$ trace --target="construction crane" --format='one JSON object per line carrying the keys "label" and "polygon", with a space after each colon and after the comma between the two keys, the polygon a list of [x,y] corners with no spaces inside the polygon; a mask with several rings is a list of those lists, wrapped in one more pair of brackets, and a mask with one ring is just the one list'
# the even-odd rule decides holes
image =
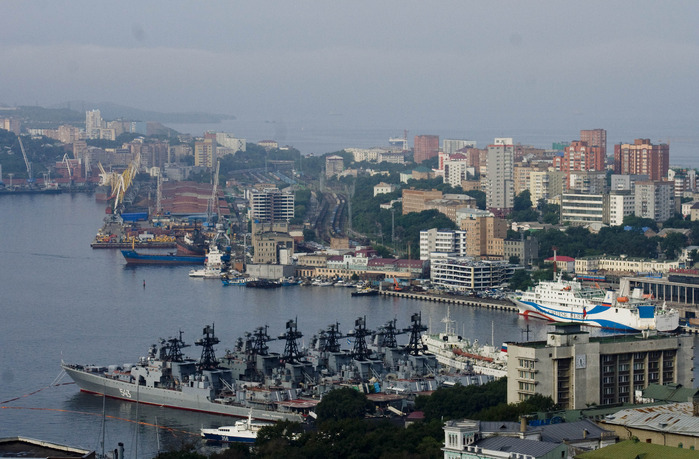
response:
{"label": "construction crane", "polygon": [[72,170],[70,165],[70,161],[67,153],[65,153],[63,157],[62,162],[66,167],[68,172],[69,178],[69,182],[72,187],[73,184],[73,175]]}
{"label": "construction crane", "polygon": [[28,160],[28,158],[25,149],[23,145],[22,140],[20,135],[17,136],[21,150],[23,156],[27,171],[27,183],[29,184],[34,182],[34,180],[32,176],[31,164]]}

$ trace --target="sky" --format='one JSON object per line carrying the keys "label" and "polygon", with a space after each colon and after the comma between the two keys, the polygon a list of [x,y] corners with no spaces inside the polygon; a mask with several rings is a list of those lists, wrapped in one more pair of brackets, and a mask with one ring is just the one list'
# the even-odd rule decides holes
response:
{"label": "sky", "polygon": [[198,111],[275,119],[342,117],[342,123],[410,127],[413,134],[436,128],[474,130],[536,129],[578,133],[579,129],[606,128],[613,140],[615,130],[636,137],[683,137],[699,149],[697,122],[699,115],[699,1],[434,1],[170,1],[3,1],[0,16],[0,105],[53,105],[76,100],[117,103],[143,109],[170,112]]}

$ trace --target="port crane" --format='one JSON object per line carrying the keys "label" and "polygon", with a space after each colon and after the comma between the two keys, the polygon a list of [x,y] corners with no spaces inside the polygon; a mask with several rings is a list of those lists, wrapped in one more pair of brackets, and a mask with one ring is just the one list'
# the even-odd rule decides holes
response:
{"label": "port crane", "polygon": [[207,221],[213,221],[215,214],[218,218],[218,204],[217,195],[219,179],[220,165],[220,160],[217,160],[215,171],[213,179],[213,185],[212,194],[209,200],[207,208]]}
{"label": "port crane", "polygon": [[27,171],[27,183],[30,184],[34,182],[32,175],[31,163],[28,160],[28,158],[20,135],[17,136],[17,137],[26,167]]}

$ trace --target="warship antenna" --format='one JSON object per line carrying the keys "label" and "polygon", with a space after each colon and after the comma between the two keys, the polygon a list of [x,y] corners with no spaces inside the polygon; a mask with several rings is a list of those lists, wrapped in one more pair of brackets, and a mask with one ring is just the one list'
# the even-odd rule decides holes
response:
{"label": "warship antenna", "polygon": [[339,321],[334,324],[330,324],[327,329],[323,334],[325,340],[321,349],[321,351],[326,352],[330,352],[335,353],[340,352],[341,347],[338,339],[342,337],[339,331]]}
{"label": "warship antenna", "polygon": [[213,370],[218,368],[218,362],[215,356],[214,345],[219,344],[219,339],[214,336],[214,325],[209,326],[207,325],[203,330],[203,337],[196,341],[194,345],[202,346],[202,352],[199,367],[200,370]]}
{"label": "warship antenna", "polygon": [[410,332],[410,340],[407,349],[409,354],[416,356],[425,348],[421,343],[420,334],[428,329],[421,324],[421,313],[414,313],[411,317],[411,326],[405,330]]}
{"label": "warship antenna", "polygon": [[303,335],[297,328],[297,319],[287,321],[286,326],[286,333],[279,336],[279,339],[284,339],[286,342],[284,352],[281,359],[285,362],[293,363],[298,361],[301,355],[298,348],[297,342]]}
{"label": "warship antenna", "polygon": [[259,327],[253,332],[252,337],[252,348],[251,350],[253,354],[265,356],[268,355],[268,349],[267,342],[272,340],[267,332],[268,328],[268,324],[263,327]]}
{"label": "warship antenna", "polygon": [[366,342],[366,337],[370,335],[372,332],[366,329],[366,316],[360,317],[355,320],[355,328],[349,334],[355,337],[352,353],[352,357],[356,360],[362,361],[367,359],[370,354]]}

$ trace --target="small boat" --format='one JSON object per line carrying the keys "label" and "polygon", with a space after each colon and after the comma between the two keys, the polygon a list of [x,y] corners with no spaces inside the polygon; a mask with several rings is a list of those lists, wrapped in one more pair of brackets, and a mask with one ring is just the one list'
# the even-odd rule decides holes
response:
{"label": "small boat", "polygon": [[281,287],[282,285],[281,283],[264,279],[257,280],[249,281],[244,285],[249,288],[255,288],[268,289]]}
{"label": "small boat", "polygon": [[220,442],[231,442],[254,443],[258,433],[261,428],[272,425],[272,423],[253,420],[250,413],[247,419],[238,421],[232,426],[223,426],[213,429],[201,429],[201,436],[206,440]]}
{"label": "small boat", "polygon": [[360,288],[362,289],[358,289],[355,291],[351,292],[351,296],[355,297],[364,296],[376,296],[380,293],[377,289],[371,288]]}
{"label": "small boat", "polygon": [[246,284],[252,279],[245,277],[237,277],[233,278],[223,278],[221,279],[224,286],[246,286]]}
{"label": "small boat", "polygon": [[201,269],[194,269],[190,270],[189,275],[190,277],[205,278],[221,278],[224,265],[224,256],[227,255],[220,251],[216,245],[212,244],[210,247],[209,251],[206,255],[205,267]]}

